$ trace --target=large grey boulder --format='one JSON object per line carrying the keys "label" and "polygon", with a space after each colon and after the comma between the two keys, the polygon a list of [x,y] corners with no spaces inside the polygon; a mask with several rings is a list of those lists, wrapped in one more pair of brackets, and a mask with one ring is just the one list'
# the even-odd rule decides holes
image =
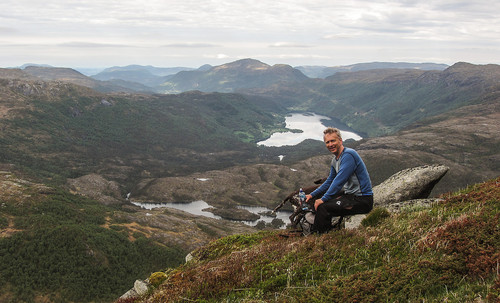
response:
{"label": "large grey boulder", "polygon": [[[393,175],[380,184],[373,188],[374,196],[374,207],[385,207],[392,212],[396,212],[404,206],[409,204],[413,205],[417,204],[422,205],[424,204],[429,205],[436,201],[436,199],[427,199],[434,187],[448,171],[449,167],[442,165],[426,165],[403,170]],[[361,214],[346,218],[345,223],[345,228],[350,229],[354,229],[358,227],[363,219],[368,215]]]}
{"label": "large grey boulder", "polygon": [[391,204],[414,199],[423,199],[428,198],[431,192],[434,187],[448,171],[450,167],[435,164],[437,165],[428,165],[411,168],[403,170],[393,175],[380,184],[373,188],[374,196],[374,207],[386,206]]}
{"label": "large grey boulder", "polygon": [[126,299],[139,297],[144,295],[147,294],[151,285],[148,281],[140,280],[136,280],[134,283],[134,287],[121,296],[120,299]]}

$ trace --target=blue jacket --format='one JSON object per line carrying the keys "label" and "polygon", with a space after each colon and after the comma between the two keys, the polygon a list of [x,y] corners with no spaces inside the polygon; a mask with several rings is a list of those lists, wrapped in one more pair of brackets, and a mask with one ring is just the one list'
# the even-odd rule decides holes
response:
{"label": "blue jacket", "polygon": [[346,194],[351,194],[359,196],[368,196],[373,194],[370,178],[365,165],[358,153],[353,149],[345,147],[339,158],[333,157],[331,164],[330,174],[325,182],[321,186],[310,194],[315,198],[322,195],[321,200],[326,201],[331,200],[343,191]]}

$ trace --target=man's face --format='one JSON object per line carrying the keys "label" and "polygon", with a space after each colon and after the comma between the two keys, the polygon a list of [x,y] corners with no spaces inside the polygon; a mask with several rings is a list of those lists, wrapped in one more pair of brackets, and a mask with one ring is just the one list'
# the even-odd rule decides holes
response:
{"label": "man's face", "polygon": [[342,150],[343,141],[334,133],[330,133],[332,134],[325,134],[324,137],[324,141],[329,151],[338,157]]}

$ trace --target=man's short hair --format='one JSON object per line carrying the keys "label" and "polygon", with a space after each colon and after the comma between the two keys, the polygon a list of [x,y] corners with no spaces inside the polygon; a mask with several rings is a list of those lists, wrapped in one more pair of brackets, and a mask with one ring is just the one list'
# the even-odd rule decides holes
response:
{"label": "man's short hair", "polygon": [[342,137],[339,129],[331,127],[326,128],[323,132],[325,134],[323,135],[330,134],[336,134],[341,141],[342,139]]}

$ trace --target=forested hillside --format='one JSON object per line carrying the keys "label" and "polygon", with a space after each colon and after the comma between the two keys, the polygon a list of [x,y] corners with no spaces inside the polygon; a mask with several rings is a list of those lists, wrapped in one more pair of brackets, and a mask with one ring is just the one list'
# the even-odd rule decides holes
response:
{"label": "forested hillside", "polygon": [[428,71],[411,69],[405,70],[395,69],[370,70],[354,72],[341,72],[322,80],[318,79],[291,85],[275,85],[267,87],[244,90],[245,93],[271,99],[285,106],[299,110],[307,110],[324,114],[330,117],[338,119],[354,129],[371,137],[392,134],[423,119],[448,112],[467,105],[489,102],[496,102],[500,83],[500,65],[474,65],[466,63],[458,63],[442,71]]}
{"label": "forested hillside", "polygon": [[[0,154],[4,163],[12,163],[43,177],[62,178],[79,176],[92,172],[98,172],[125,181],[146,172],[148,176],[174,175],[209,169],[217,169],[243,163],[254,162],[258,160],[258,149],[254,142],[262,140],[272,132],[281,128],[281,118],[263,110],[240,95],[192,92],[176,95],[123,95],[119,94],[105,95],[81,87],[59,82],[40,82],[13,80],[0,80],[3,99],[0,108],[2,114],[0,140]],[[283,111],[278,105],[274,105],[274,113]]]}
{"label": "forested hillside", "polygon": [[109,302],[125,289],[125,285],[133,283],[135,277],[147,275],[154,270],[180,264],[184,259],[186,252],[178,247],[166,247],[138,232],[128,235],[125,221],[118,221],[114,215],[118,209],[104,206],[95,201],[71,194],[65,191],[27,180],[9,171],[1,170],[0,175],[0,302],[32,302],[36,299],[54,302]]}

